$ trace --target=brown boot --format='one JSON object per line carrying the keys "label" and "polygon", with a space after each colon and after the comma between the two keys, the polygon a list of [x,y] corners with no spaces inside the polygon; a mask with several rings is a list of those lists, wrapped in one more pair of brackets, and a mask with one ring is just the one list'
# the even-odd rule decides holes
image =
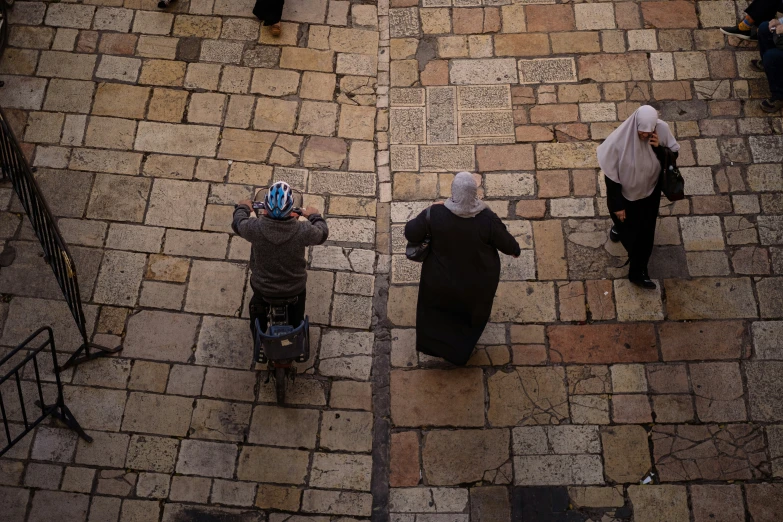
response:
{"label": "brown boot", "polygon": [[278,23],[272,25],[270,29],[271,36],[278,37],[281,35],[281,25],[278,21]]}

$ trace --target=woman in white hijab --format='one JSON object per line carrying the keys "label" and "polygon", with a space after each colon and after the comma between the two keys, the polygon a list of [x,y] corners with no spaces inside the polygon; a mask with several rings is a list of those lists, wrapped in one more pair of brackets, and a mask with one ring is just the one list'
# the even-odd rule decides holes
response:
{"label": "woman in white hijab", "polygon": [[429,225],[426,209],[405,225],[405,238],[414,243],[421,243],[429,232],[431,239],[428,255],[423,263],[419,288],[416,324],[417,350],[428,355],[444,358],[453,364],[462,365],[467,363],[489,319],[500,274],[499,251],[507,255],[519,256],[521,251],[517,242],[497,215],[478,198],[476,181],[471,173],[461,172],[453,179],[451,197],[444,203],[431,206]]}
{"label": "woman in white hijab", "polygon": [[613,223],[610,235],[613,242],[621,241],[628,253],[630,265],[629,278],[631,282],[644,288],[655,289],[657,285],[649,278],[647,266],[652,251],[661,194],[660,181],[661,166],[655,150],[659,147],[668,147],[675,155],[680,148],[666,123],[658,119],[658,114],[655,108],[645,105],[638,109],[610,135],[597,149],[599,164],[604,173],[607,190],[607,203]]}

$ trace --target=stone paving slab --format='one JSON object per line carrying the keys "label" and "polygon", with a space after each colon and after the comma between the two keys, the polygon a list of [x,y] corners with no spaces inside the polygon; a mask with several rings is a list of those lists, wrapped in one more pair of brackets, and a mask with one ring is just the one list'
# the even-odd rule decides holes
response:
{"label": "stone paving slab", "polygon": [[[9,521],[183,521],[202,520],[293,522],[495,522],[561,520],[770,522],[783,519],[783,366],[783,145],[781,120],[758,109],[769,91],[762,75],[750,69],[756,45],[724,37],[717,28],[734,23],[745,4],[709,1],[559,3],[555,0],[287,0],[279,39],[252,16],[253,0],[179,0],[161,12],[155,0],[94,0],[84,3],[17,0],[10,14],[10,44],[0,62],[0,103],[33,166],[78,269],[89,333],[96,342],[125,347],[121,354],[62,373],[68,403],[95,441],[89,445],[49,420],[0,459],[0,510]],[[454,368],[415,351],[415,312],[419,266],[404,259],[402,227],[432,202],[448,198],[454,172],[474,171],[482,196],[524,248],[519,260],[504,259],[492,318],[467,368]],[[307,252],[312,351],[283,408],[276,405],[272,387],[250,363],[248,244],[229,230],[233,203],[278,179],[286,179],[330,220],[330,241]],[[650,270],[660,290],[643,294],[625,281],[623,248],[608,241],[609,213],[594,150],[619,123],[644,102],[656,106],[681,144],[680,160],[689,198],[662,204]],[[80,338],[11,187],[0,187],[0,234],[18,251],[15,264],[0,270],[0,356],[43,324],[52,324],[61,351],[74,351]],[[12,433],[21,431],[21,408],[6,407]],[[51,368],[45,368],[44,396],[52,398]],[[27,374],[22,389],[35,391]]]}

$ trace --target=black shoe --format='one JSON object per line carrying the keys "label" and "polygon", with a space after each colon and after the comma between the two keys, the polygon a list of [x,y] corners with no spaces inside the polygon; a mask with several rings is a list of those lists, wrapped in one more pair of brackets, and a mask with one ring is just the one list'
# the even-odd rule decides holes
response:
{"label": "black shoe", "polygon": [[754,39],[751,29],[747,30],[742,30],[737,26],[732,26],[719,29],[724,35],[736,37],[745,40],[750,40]]}
{"label": "black shoe", "polygon": [[760,59],[754,59],[750,61],[751,70],[752,69],[758,72],[765,72],[765,71],[762,60]]}
{"label": "black shoe", "polygon": [[777,112],[783,108],[783,100],[775,100],[770,98],[762,101],[760,106],[763,111],[769,113],[773,113]]}
{"label": "black shoe", "polygon": [[616,230],[614,226],[613,226],[610,231],[610,232],[609,236],[611,241],[615,243],[619,242],[621,240],[620,233]]}
{"label": "black shoe", "polygon": [[657,284],[648,278],[650,277],[644,274],[640,277],[633,277],[629,276],[629,281],[633,284],[640,287],[645,289],[649,289],[653,290],[657,288]]}

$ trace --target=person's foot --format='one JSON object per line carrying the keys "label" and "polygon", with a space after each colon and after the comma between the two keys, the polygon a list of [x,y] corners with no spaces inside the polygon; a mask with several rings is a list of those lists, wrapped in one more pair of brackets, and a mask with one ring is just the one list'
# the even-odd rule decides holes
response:
{"label": "person's foot", "polygon": [[761,101],[761,109],[765,112],[770,113],[774,113],[780,111],[783,107],[783,100],[775,100],[771,98]]}
{"label": "person's foot", "polygon": [[279,37],[281,34],[281,29],[282,31],[281,25],[280,23],[276,23],[271,26],[270,31],[271,35],[275,37]]}
{"label": "person's foot", "polygon": [[644,272],[637,276],[629,275],[629,281],[633,284],[640,287],[645,289],[649,289],[653,290],[657,288],[656,283],[650,279],[648,273]]}
{"label": "person's foot", "polygon": [[752,40],[758,38],[753,38],[753,33],[751,29],[745,30],[740,29],[739,26],[733,26],[729,27],[724,27],[719,29],[724,35],[736,37],[740,39],[747,40]]}
{"label": "person's foot", "polygon": [[762,60],[760,59],[754,59],[750,61],[751,70],[752,69],[758,72],[765,72],[765,71]]}
{"label": "person's foot", "polygon": [[610,231],[610,232],[609,236],[611,241],[615,243],[619,242],[621,239],[620,233],[616,230],[614,226],[613,226]]}

